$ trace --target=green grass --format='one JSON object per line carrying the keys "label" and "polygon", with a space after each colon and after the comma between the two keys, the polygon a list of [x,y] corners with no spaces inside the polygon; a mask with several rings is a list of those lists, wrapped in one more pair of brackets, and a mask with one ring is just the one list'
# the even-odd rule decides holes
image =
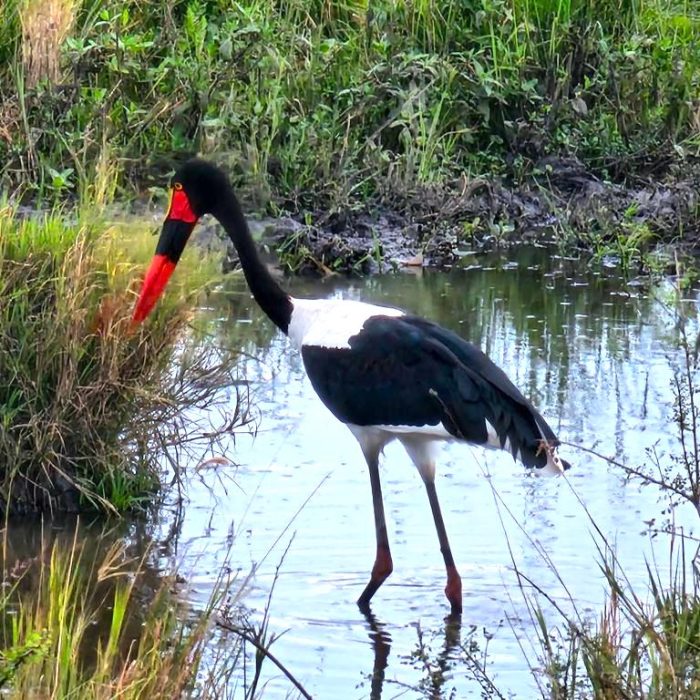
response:
{"label": "green grass", "polygon": [[[577,155],[595,172],[620,180],[639,174],[660,172],[699,149],[697,89],[700,84],[699,12],[690,0],[461,0],[406,2],[402,0],[317,2],[254,0],[235,3],[188,0],[171,3],[64,2],[60,24],[71,27],[68,37],[56,48],[29,32],[21,39],[22,4],[12,1],[0,20],[0,164],[0,181],[7,190],[36,198],[82,196],[91,189],[108,198],[117,186],[131,188],[153,171],[168,170],[173,160],[195,151],[225,153],[238,182],[246,184],[260,204],[297,209],[325,204],[329,209],[389,193],[407,194],[423,183],[449,184],[464,173],[524,177],[543,154]],[[35,81],[21,51],[36,44],[35,51],[56,52],[60,79]]]}
{"label": "green grass", "polygon": [[[178,275],[149,322],[134,332],[129,321],[143,271],[152,254],[154,239],[145,225],[111,225],[79,215],[73,223],[57,214],[21,219],[6,207],[0,215],[0,451],[5,465],[0,482],[0,511],[11,512],[95,509],[112,512],[148,506],[158,491],[164,470],[163,451],[185,437],[173,420],[190,405],[206,403],[227,380],[234,354],[213,348],[186,329],[199,292],[205,282],[216,277],[213,261],[190,266],[189,275]],[[194,248],[187,253],[194,257],[202,253]]]}
{"label": "green grass", "polygon": [[14,697],[79,698],[89,700],[120,698],[173,698],[189,696],[193,691],[201,698],[220,697],[240,657],[240,645],[233,636],[226,642],[226,654],[222,653],[214,620],[220,606],[234,604],[240,594],[241,582],[223,576],[214,583],[212,593],[201,610],[192,610],[173,591],[176,586],[176,572],[160,575],[149,563],[148,554],[134,560],[125,541],[111,536],[98,536],[78,526],[67,529],[67,536],[53,539],[44,534],[40,554],[21,563],[7,560],[7,532],[2,546],[4,580],[13,583],[4,589],[0,604],[0,688]]}
{"label": "green grass", "polygon": [[[648,563],[646,581],[632,585],[607,542],[602,542],[600,569],[605,580],[606,600],[596,620],[576,607],[575,600],[557,604],[542,590],[526,595],[535,637],[533,643],[538,657],[529,660],[541,697],[553,700],[644,698],[655,700],[696,698],[700,690],[700,601],[697,576],[690,562],[690,552],[686,551],[683,536],[671,538],[670,550],[663,555],[668,561],[667,571]],[[561,621],[558,625],[552,621],[557,615]]]}

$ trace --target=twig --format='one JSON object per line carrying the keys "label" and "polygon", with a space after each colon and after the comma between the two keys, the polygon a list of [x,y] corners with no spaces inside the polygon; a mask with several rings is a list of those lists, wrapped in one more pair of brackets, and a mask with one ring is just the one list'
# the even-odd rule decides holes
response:
{"label": "twig", "polygon": [[257,565],[260,566],[267,558],[282,538],[287,532],[298,516],[323,485],[330,477],[332,473],[327,473],[321,480],[299,507],[282,531],[269,548]]}
{"label": "twig", "polygon": [[298,680],[293,675],[272,653],[272,652],[244,630],[223,620],[217,620],[217,623],[221,628],[238,635],[245,641],[251,644],[277,667],[307,700],[313,700],[312,696],[308,693]]}
{"label": "twig", "polygon": [[681,489],[664,480],[653,477],[637,469],[628,466],[591,448],[587,448],[581,445],[565,441],[560,441],[560,444],[568,446],[593,455],[601,459],[614,466],[621,468],[627,473],[659,487],[663,490],[668,490],[688,500],[688,495]]}

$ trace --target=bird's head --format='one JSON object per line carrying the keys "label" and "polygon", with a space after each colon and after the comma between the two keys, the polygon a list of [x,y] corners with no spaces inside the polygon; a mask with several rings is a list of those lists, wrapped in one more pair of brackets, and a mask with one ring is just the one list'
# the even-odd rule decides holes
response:
{"label": "bird's head", "polygon": [[214,165],[204,160],[192,159],[178,169],[171,180],[170,203],[162,228],[154,256],[145,276],[141,292],[134,310],[133,323],[139,323],[146,318],[163,292],[172,273],[199,218],[208,213],[215,213],[230,191],[229,181],[224,172]]}

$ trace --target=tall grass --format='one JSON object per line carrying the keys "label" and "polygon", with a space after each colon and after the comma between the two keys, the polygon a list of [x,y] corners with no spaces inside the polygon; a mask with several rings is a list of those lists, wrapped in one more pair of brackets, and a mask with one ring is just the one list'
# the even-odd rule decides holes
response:
{"label": "tall grass", "polygon": [[129,323],[141,271],[152,252],[153,240],[143,226],[110,226],[81,217],[71,224],[56,214],[21,220],[7,207],[0,216],[0,451],[5,466],[0,474],[0,510],[7,512],[96,509],[116,512],[149,504],[157,492],[163,472],[163,449],[183,438],[183,427],[175,428],[175,419],[184,407],[210,403],[218,388],[227,382],[234,357],[199,340],[193,333],[185,333],[193,302],[208,276],[215,277],[213,265],[201,264],[187,276],[177,276],[174,288],[157,310],[153,322],[133,333]]}
{"label": "tall grass", "polygon": [[0,57],[0,114],[4,114],[0,151],[0,179],[7,188],[27,187],[34,196],[61,196],[88,188],[105,143],[118,166],[115,180],[126,187],[177,154],[205,151],[228,152],[237,176],[254,190],[262,206],[270,202],[298,208],[323,202],[336,206],[388,191],[403,192],[425,181],[446,186],[465,172],[525,175],[544,154],[576,155],[596,171],[620,179],[636,173],[658,172],[698,148],[699,16],[689,0],[461,0],[406,2],[400,0],[319,2],[252,0],[231,4],[189,0],[177,3],[77,3],[71,31],[61,44],[58,75],[36,82],[19,56],[29,39],[22,36],[14,0],[0,21]]}
{"label": "tall grass", "polygon": [[[606,586],[606,599],[597,618],[593,619],[571,601],[572,606],[557,603],[535,585],[535,593],[525,594],[535,639],[536,658],[529,660],[541,697],[551,700],[572,700],[580,698],[604,698],[608,700],[635,698],[654,700],[697,698],[700,688],[700,591],[697,573],[690,563],[683,536],[671,538],[669,551],[663,555],[669,566],[664,569],[648,563],[646,580],[631,584],[608,542],[602,539],[600,568]],[[553,614],[561,619],[559,623],[552,622]]]}

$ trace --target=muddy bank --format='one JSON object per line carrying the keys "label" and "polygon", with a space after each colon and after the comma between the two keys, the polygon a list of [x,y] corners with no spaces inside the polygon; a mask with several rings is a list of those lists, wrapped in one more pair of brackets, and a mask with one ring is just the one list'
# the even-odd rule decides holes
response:
{"label": "muddy bank", "polygon": [[[250,221],[254,233],[279,259],[281,266],[289,272],[320,275],[336,272],[366,274],[409,266],[450,267],[469,251],[480,251],[532,241],[555,241],[572,251],[592,252],[619,237],[639,236],[632,244],[649,249],[659,243],[673,242],[692,253],[700,247],[700,162],[662,182],[642,182],[630,187],[603,181],[587,171],[580,162],[572,158],[543,158],[529,182],[520,186],[484,179],[464,179],[446,188],[424,188],[407,193],[388,195],[378,202],[353,211],[315,212],[308,224],[291,217]],[[230,246],[226,253],[225,269],[233,269],[238,265],[235,253]],[[201,241],[211,245],[215,237],[213,229],[202,231]]]}

